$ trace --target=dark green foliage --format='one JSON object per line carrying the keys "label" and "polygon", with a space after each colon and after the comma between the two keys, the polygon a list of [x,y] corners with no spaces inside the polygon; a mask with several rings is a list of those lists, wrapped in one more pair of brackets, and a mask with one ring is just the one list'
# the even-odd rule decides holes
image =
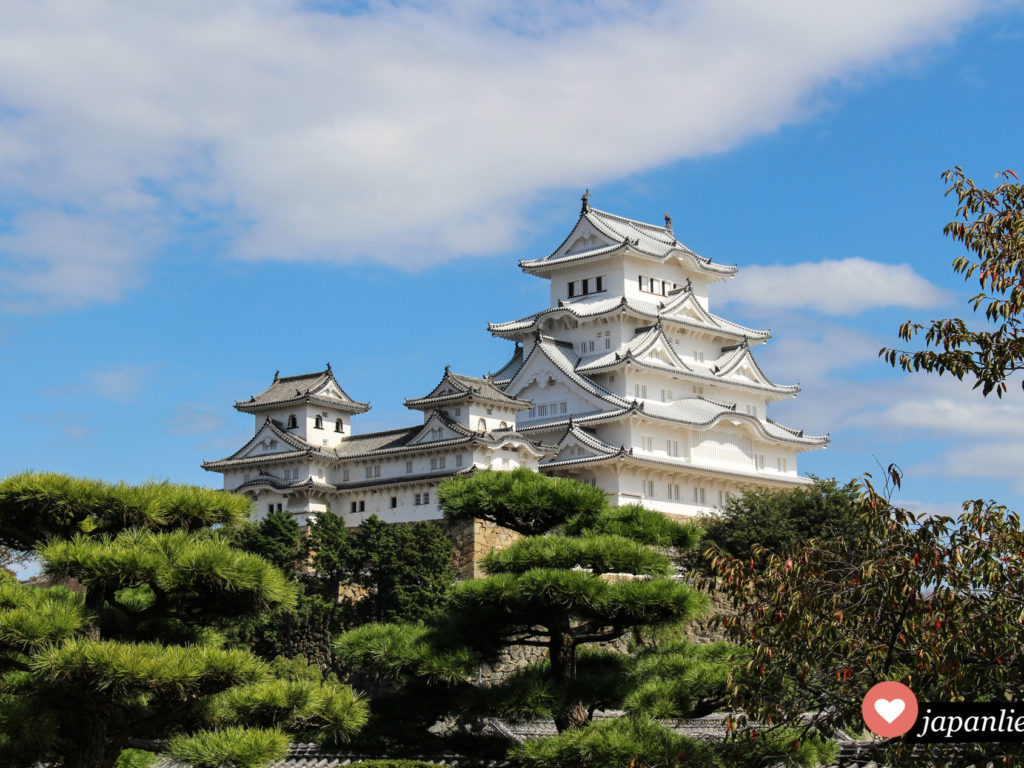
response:
{"label": "dark green foliage", "polygon": [[362,560],[355,537],[347,528],[343,518],[333,514],[323,514],[310,519],[306,544],[306,554],[314,575],[310,583],[311,588],[328,598],[337,599],[341,585],[351,581],[353,573]]}
{"label": "dark green foliage", "polygon": [[366,596],[354,605],[358,621],[420,620],[435,615],[444,604],[449,589],[456,577],[452,566],[453,546],[439,526],[426,522],[396,525],[385,523],[374,515],[360,524],[355,547],[357,559],[351,577],[352,582],[366,590]]}
{"label": "dark green foliage", "polygon": [[445,768],[447,767],[439,764],[413,760],[398,759],[394,760],[388,759],[374,760],[361,761],[352,764],[361,766],[364,768]]}
{"label": "dark green foliage", "polygon": [[608,534],[623,537],[640,544],[661,548],[676,548],[680,550],[689,550],[696,546],[701,536],[701,529],[691,525],[681,525],[664,514],[648,510],[636,504],[621,507],[607,508],[596,514],[587,513],[572,516],[562,527],[563,532],[570,535],[595,534]]}
{"label": "dark green foliage", "polygon": [[[970,300],[974,312],[983,306],[988,326],[979,330],[958,317],[931,321],[925,335],[926,349],[914,352],[884,348],[878,354],[890,364],[906,371],[926,371],[972,379],[985,396],[994,391],[1000,398],[1006,390],[1006,380],[1024,367],[1024,206],[1024,184],[1008,182],[1019,179],[1012,170],[997,175],[1006,182],[993,189],[978,188],[958,167],[943,172],[942,179],[950,185],[945,195],[955,194],[958,200],[957,219],[946,224],[942,233],[963,245],[969,253],[954,259],[952,269],[966,280],[976,278],[981,291]],[[899,328],[899,336],[904,342],[913,339],[925,326],[908,321]]]}
{"label": "dark green foliage", "polygon": [[592,723],[582,728],[569,730],[552,738],[528,740],[510,751],[510,763],[513,768],[715,768],[724,766],[710,746],[673,732],[646,716],[632,716]]}
{"label": "dark green foliage", "polygon": [[[595,650],[589,644],[617,640],[634,628],[675,624],[700,614],[707,602],[705,596],[674,578],[670,558],[651,545],[692,544],[699,536],[693,527],[641,509],[611,510],[582,493],[588,505],[577,514],[568,508],[548,512],[537,529],[566,528],[524,538],[484,559],[486,578],[458,583],[452,591],[447,613],[435,622],[418,625],[375,624],[342,635],[337,644],[339,656],[387,692],[389,708],[402,697],[427,703],[431,722],[443,707],[468,717],[493,714],[511,718],[552,717],[561,732],[583,727],[597,708],[631,705],[639,710],[657,695],[658,712],[685,717],[724,701],[726,657],[719,647],[702,655],[679,644],[664,652],[678,654],[673,673],[687,672],[675,689],[657,664],[649,660],[653,648],[634,659],[611,649]],[[504,647],[519,645],[546,648],[548,660],[520,670],[498,685],[480,689],[471,685],[476,668]],[[507,500],[491,499],[492,521],[528,529],[528,514]],[[459,500],[479,499],[494,488],[493,476],[484,473],[457,481]],[[548,479],[522,477],[521,484],[543,489]],[[614,761],[620,754],[614,750],[605,756]],[[594,751],[603,737],[585,747]],[[445,484],[439,498],[450,498]],[[481,477],[479,488],[472,485],[474,477]]]}
{"label": "dark green foliage", "polygon": [[129,740],[166,744],[170,754],[189,759],[195,766],[261,766],[280,755],[288,742],[286,731],[327,742],[350,737],[366,718],[365,705],[336,681],[295,674],[294,669],[271,669],[246,650],[223,649],[221,631],[265,611],[288,609],[295,601],[295,590],[282,573],[260,557],[232,548],[223,534],[204,526],[212,522],[233,523],[247,504],[235,495],[167,485],[114,486],[51,475],[21,475],[0,483],[0,524],[29,525],[17,505],[20,497],[39,515],[39,527],[21,531],[19,547],[34,541],[45,573],[55,579],[73,579],[85,592],[24,586],[7,576],[0,576],[0,764],[14,768],[58,764],[65,768],[109,768],[119,761],[124,767],[147,759],[137,752],[120,759]]}
{"label": "dark green foliage", "polygon": [[261,557],[289,575],[293,574],[302,556],[300,542],[302,537],[300,527],[295,519],[290,513],[282,511],[269,512],[259,523],[247,522],[235,527],[229,534],[231,545]]}
{"label": "dark green foliage", "polygon": [[438,489],[438,499],[449,522],[476,519],[490,521],[525,535],[545,533],[571,517],[589,518],[607,507],[607,501],[603,492],[596,488],[568,479],[547,477],[525,468],[518,468],[511,471],[482,471],[471,476],[456,476],[444,482]]}
{"label": "dark green foliage", "polygon": [[804,488],[777,490],[769,489],[751,489],[729,500],[721,514],[705,521],[704,545],[716,552],[742,559],[750,558],[756,549],[782,554],[796,548],[812,538],[830,538],[850,531],[856,522],[859,509],[858,491],[854,482],[841,485],[834,479],[815,479],[813,484]]}
{"label": "dark green foliage", "polygon": [[192,530],[244,520],[249,513],[250,503],[242,497],[215,493],[195,487],[168,483],[148,483],[139,485],[111,484],[52,473],[23,473],[8,477],[0,483],[0,545],[26,552],[48,537],[69,539],[79,532],[90,535],[113,534],[132,527],[153,530]]}

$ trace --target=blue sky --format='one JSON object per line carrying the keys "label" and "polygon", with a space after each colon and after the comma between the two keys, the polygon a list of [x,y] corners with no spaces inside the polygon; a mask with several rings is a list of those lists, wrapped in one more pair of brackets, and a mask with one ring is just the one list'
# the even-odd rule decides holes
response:
{"label": "blue sky", "polygon": [[814,2],[526,3],[511,10],[479,3],[333,5],[276,1],[172,4],[14,0],[0,8],[0,389],[7,406],[0,475],[28,468],[131,481],[158,478],[217,485],[198,464],[231,453],[251,434],[251,420],[230,408],[281,374],[319,370],[329,359],[347,392],[374,405],[355,425],[361,432],[416,422],[401,400],[428,392],[445,366],[476,375],[501,366],[511,346],[486,334],[486,322],[511,320],[546,306],[547,282],[521,274],[516,261],[549,253],[574,223],[585,186],[597,208],[657,223],[667,210],[683,243],[719,262],[740,264],[740,275],[711,294],[713,311],[775,335],[756,355],[775,382],[803,384],[804,393],[771,412],[781,422],[833,437],[830,449],[802,456],[801,472],[849,479],[895,460],[908,472],[901,500],[922,510],[952,510],[965,498],[992,497],[1024,509],[1024,392],[989,401],[957,381],[892,372],[876,358],[903,320],[966,314],[970,289],[949,270],[958,249],[940,235],[953,210],[938,174],[957,163],[982,183],[1004,167],[1024,171],[1024,12],[1019,2],[862,2],[848,10]]}

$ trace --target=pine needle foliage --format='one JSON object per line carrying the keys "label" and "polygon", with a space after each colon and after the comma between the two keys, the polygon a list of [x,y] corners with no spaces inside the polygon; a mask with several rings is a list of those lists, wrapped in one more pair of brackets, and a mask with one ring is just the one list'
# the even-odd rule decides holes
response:
{"label": "pine needle foliage", "polygon": [[21,474],[0,482],[0,541],[9,546],[33,548],[50,580],[72,586],[30,587],[0,574],[0,765],[15,767],[107,768],[146,763],[146,752],[124,752],[129,747],[141,746],[189,761],[197,768],[227,765],[258,768],[285,754],[290,733],[334,744],[352,736],[366,720],[366,705],[349,687],[321,678],[316,670],[297,673],[294,667],[268,665],[247,651],[222,648],[223,631],[231,624],[294,604],[296,590],[281,572],[262,558],[233,548],[214,525],[238,522],[248,511],[248,502],[238,496],[157,482],[140,486],[114,485],[51,474]]}
{"label": "pine needle foliage", "polygon": [[[659,716],[683,717],[706,713],[724,701],[729,660],[725,645],[703,654],[679,642],[661,652],[649,647],[635,656],[595,644],[621,640],[633,630],[675,625],[698,616],[708,604],[706,596],[675,578],[672,547],[696,545],[699,529],[638,507],[613,509],[587,485],[518,470],[514,472],[483,472],[444,483],[438,493],[449,519],[484,518],[528,534],[503,550],[489,553],[482,562],[486,577],[455,584],[445,616],[424,624],[376,624],[342,634],[336,645],[338,654],[385,692],[376,700],[392,709],[404,697],[420,703],[426,726],[443,710],[469,718],[495,714],[510,719],[552,717],[561,735],[545,747],[525,750],[515,759],[524,765],[545,765],[576,750],[595,755],[605,747],[604,758],[564,765],[614,765],[627,754],[622,766],[641,755],[675,755],[691,746],[654,722],[637,720],[642,725],[588,726],[596,709],[630,706],[639,716],[655,697]],[[546,650],[546,658],[489,687],[474,685],[476,671],[512,645]],[[666,668],[674,675],[687,670],[673,689]],[[557,504],[538,511],[543,499],[555,499]],[[662,652],[662,667],[651,659]],[[633,737],[644,742],[626,746]]]}

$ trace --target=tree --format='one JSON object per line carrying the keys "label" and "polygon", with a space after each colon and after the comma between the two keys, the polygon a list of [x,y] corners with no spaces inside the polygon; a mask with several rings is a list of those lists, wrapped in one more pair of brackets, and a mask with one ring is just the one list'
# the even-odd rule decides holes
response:
{"label": "tree", "polygon": [[259,557],[235,549],[213,526],[235,523],[249,513],[249,502],[237,496],[172,484],[113,485],[52,474],[20,474],[0,482],[0,544],[22,551],[34,550],[51,579],[75,586],[44,589],[22,585],[9,577],[0,578],[0,763],[12,766],[62,765],[66,768],[110,768],[128,746],[158,750],[202,768],[224,765],[261,766],[282,755],[288,744],[287,732],[323,740],[340,740],[352,735],[366,718],[365,704],[347,687],[317,678],[316,671],[269,667],[247,651],[222,648],[222,631],[229,624],[294,601],[294,591],[282,573]]}
{"label": "tree", "polygon": [[[920,518],[889,503],[866,482],[855,527],[842,536],[813,541],[790,555],[767,554],[761,569],[750,562],[719,555],[714,567],[740,610],[727,620],[729,636],[746,644],[753,654],[745,673],[734,679],[734,702],[753,718],[782,727],[800,726],[828,737],[836,728],[862,730],[860,707],[866,691],[877,682],[899,679],[922,701],[1020,701],[1024,694],[1024,537],[1018,516],[993,502],[968,502],[960,519],[939,516]],[[881,745],[875,759],[888,766],[935,764],[966,766],[1024,756],[1024,744],[919,745],[916,750],[896,739]],[[899,484],[899,472],[892,468],[892,478]]]}
{"label": "tree", "polygon": [[[373,515],[361,524],[355,536],[354,561],[350,578],[352,583],[364,589],[366,594],[353,605],[357,621],[417,621],[430,618],[444,606],[450,589],[455,580],[453,564],[454,547],[440,526],[427,522],[403,524],[388,524]],[[314,554],[314,568],[318,560]]]}
{"label": "tree", "polygon": [[[957,257],[952,263],[953,271],[966,279],[977,278],[980,292],[970,300],[974,311],[984,306],[985,319],[993,326],[986,330],[973,330],[959,317],[931,321],[925,334],[926,349],[913,352],[884,347],[878,354],[890,364],[911,372],[921,370],[940,374],[948,373],[959,379],[972,378],[985,396],[994,391],[1000,398],[1006,390],[1006,379],[1024,367],[1024,189],[1024,185],[1008,182],[1019,177],[1009,169],[996,176],[1008,181],[991,190],[978,187],[958,167],[943,172],[942,179],[950,185],[945,194],[955,194],[958,200],[957,219],[946,224],[943,233],[966,246],[969,254]],[[923,325],[909,321],[898,329],[902,340],[909,341],[924,329]]]}
{"label": "tree", "polygon": [[796,548],[809,539],[840,535],[854,524],[859,506],[856,484],[851,482],[841,486],[835,479],[824,480],[817,479],[808,487],[792,489],[751,489],[729,500],[720,515],[702,521],[704,526],[703,546],[710,551],[697,563],[702,567],[706,567],[708,557],[715,553],[742,559],[749,559],[756,550],[781,554]]}
{"label": "tree", "polygon": [[302,552],[301,542],[302,536],[300,527],[291,513],[283,511],[271,511],[259,522],[246,521],[234,527],[229,533],[230,541],[234,546],[262,557],[287,575],[292,577],[300,564]]}
{"label": "tree", "polygon": [[[481,516],[529,534],[503,550],[490,552],[482,562],[487,577],[456,584],[445,615],[425,624],[373,624],[350,631],[337,640],[338,653],[354,668],[374,676],[373,685],[386,688],[390,716],[402,699],[417,701],[423,725],[430,725],[445,708],[478,717],[489,714],[513,718],[552,717],[561,735],[540,751],[530,748],[515,758],[533,765],[549,765],[547,749],[591,756],[579,765],[604,765],[618,757],[620,748],[629,751],[638,767],[662,747],[704,754],[697,744],[667,732],[651,736],[652,722],[619,729],[615,749],[595,757],[605,726],[588,726],[595,709],[621,706],[641,717],[647,711],[662,716],[688,716],[709,712],[722,702],[731,649],[723,646],[696,647],[681,641],[650,645],[659,628],[672,628],[701,613],[707,598],[676,579],[668,551],[692,547],[700,534],[696,527],[638,507],[609,508],[602,492],[587,486],[519,470],[514,473],[485,472],[444,482],[437,493],[448,521]],[[511,645],[546,650],[546,658],[521,669],[496,686],[482,687],[471,684],[480,666]],[[615,641],[643,628],[635,655],[595,644]],[[531,511],[541,506],[537,499],[556,499],[533,519]],[[492,495],[497,486],[510,490],[507,497]],[[406,721],[406,710],[391,719]],[[643,743],[628,743],[643,734]],[[575,736],[583,728],[589,735]]]}
{"label": "tree", "polygon": [[[920,518],[892,504],[887,490],[900,488],[900,470],[889,467],[886,493],[876,493],[868,477],[861,488],[856,524],[841,535],[808,542],[800,550],[783,555],[763,553],[764,565],[719,555],[712,564],[740,611],[726,620],[731,637],[742,638],[754,654],[744,671],[733,680],[734,703],[773,727],[796,727],[826,736],[839,726],[860,730],[862,697],[875,682],[900,679],[923,701],[1019,701],[1024,692],[1024,533],[1019,516],[993,501],[966,501],[959,519],[942,516]],[[1008,182],[992,190],[979,189],[957,168],[942,175],[958,198],[957,220],[947,224],[943,232],[964,244],[972,255],[954,260],[953,271],[978,279],[982,292],[972,299],[975,310],[985,304],[985,317],[996,328],[972,332],[961,319],[934,320],[924,338],[934,348],[912,353],[884,348],[880,353],[892,366],[972,378],[984,394],[1006,392],[1006,379],[1021,368],[1024,352],[1020,335],[1024,299],[1024,189]],[[896,739],[877,743],[874,758],[889,766],[1016,764],[1024,754],[1021,745],[1007,743],[912,745]],[[900,328],[900,336],[908,341],[923,327],[909,322]],[[1018,178],[1009,170],[1000,176]]]}

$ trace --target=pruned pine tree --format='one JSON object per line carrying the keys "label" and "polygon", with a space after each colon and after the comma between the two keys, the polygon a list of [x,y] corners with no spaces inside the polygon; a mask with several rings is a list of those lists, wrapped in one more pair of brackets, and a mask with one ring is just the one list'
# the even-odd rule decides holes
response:
{"label": "pruned pine tree", "polygon": [[365,704],[347,687],[319,679],[317,672],[267,666],[247,651],[223,649],[220,631],[227,623],[294,602],[294,590],[282,574],[260,557],[233,549],[214,527],[246,518],[250,504],[239,496],[158,482],[135,486],[76,479],[54,474],[20,474],[0,482],[0,544],[22,551],[34,550],[48,576],[62,586],[37,589],[0,576],[0,764],[13,767],[112,768],[125,748],[140,747],[187,760],[198,768],[226,765],[256,768],[284,755],[291,733],[332,741],[352,736],[366,718]]}
{"label": "pruned pine tree", "polygon": [[[695,546],[699,530],[640,507],[609,508],[602,492],[584,485],[521,470],[513,472],[483,472],[446,481],[438,491],[447,519],[485,518],[530,535],[484,558],[485,577],[456,584],[445,617],[428,624],[381,624],[365,626],[341,636],[335,649],[355,669],[374,676],[373,685],[383,689],[392,713],[405,697],[426,704],[420,710],[426,725],[445,708],[470,716],[496,715],[514,719],[552,717],[565,743],[580,741],[576,730],[589,727],[595,709],[622,707],[642,718],[647,711],[661,717],[683,717],[707,713],[723,702],[733,648],[722,645],[697,647],[677,638],[668,644],[650,644],[660,628],[676,628],[702,612],[707,597],[675,578],[672,553]],[[479,667],[510,645],[544,649],[543,659],[521,669],[501,683],[488,687],[473,684]],[[648,639],[631,653],[600,646],[630,635]],[[691,745],[695,755],[702,750],[684,738],[672,738],[657,743]]]}

